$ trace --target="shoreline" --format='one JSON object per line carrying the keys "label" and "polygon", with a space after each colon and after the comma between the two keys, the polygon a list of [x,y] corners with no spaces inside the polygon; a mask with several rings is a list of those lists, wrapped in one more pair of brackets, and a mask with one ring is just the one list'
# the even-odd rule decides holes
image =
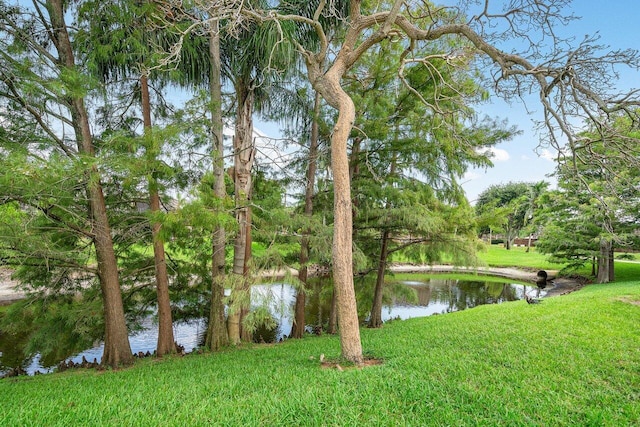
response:
{"label": "shoreline", "polygon": [[[390,266],[389,270],[398,273],[458,273],[484,275],[502,277],[508,279],[536,283],[537,278],[536,272],[510,267],[464,267],[448,265],[416,265],[403,264]],[[11,270],[5,267],[0,267],[0,305],[7,305],[25,298],[27,294],[16,289],[19,285],[19,282],[11,278]],[[557,271],[548,271],[550,283],[545,290],[545,297],[550,297],[564,295],[582,288],[584,284],[575,279],[567,278],[556,278]],[[285,276],[284,272],[278,271],[271,271],[263,273],[262,277],[276,278]],[[298,272],[294,269],[290,269],[288,273],[296,277]]]}

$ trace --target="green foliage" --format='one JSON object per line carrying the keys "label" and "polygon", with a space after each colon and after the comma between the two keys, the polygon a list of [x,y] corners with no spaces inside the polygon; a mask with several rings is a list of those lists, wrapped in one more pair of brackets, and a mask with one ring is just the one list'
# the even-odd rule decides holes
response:
{"label": "green foliage", "polygon": [[[510,182],[506,184],[493,185],[480,194],[475,206],[480,235],[492,232],[504,233],[508,248],[512,247],[511,242],[529,225],[533,224],[532,220],[538,216],[540,199],[548,183],[542,182],[534,183]],[[535,228],[530,228],[529,233],[533,232]]]}
{"label": "green foliage", "polygon": [[73,355],[93,346],[94,341],[102,339],[104,328],[102,314],[102,304],[98,293],[93,289],[81,297],[65,294],[52,295],[45,299],[37,298],[26,299],[12,304],[0,318],[0,329],[2,334],[15,335],[24,335],[24,352],[22,356],[26,361],[39,353],[41,362],[45,366],[50,366]]}
{"label": "green foliage", "polygon": [[[356,253],[366,254],[367,263],[358,267],[364,271],[376,268],[380,258],[382,239],[387,240],[389,255],[402,250],[402,256],[412,262],[435,263],[447,257],[457,263],[473,263],[476,240],[472,213],[457,181],[470,166],[488,166],[490,162],[483,152],[492,145],[513,135],[515,130],[491,121],[478,121],[467,103],[482,92],[471,76],[447,63],[435,55],[432,60],[409,65],[403,69],[403,86],[397,82],[398,63],[402,47],[394,43],[383,42],[361,58],[350,77],[349,91],[358,110],[358,120],[352,136],[351,161],[352,183]],[[437,51],[438,45],[429,48]]]}
{"label": "green foliage", "polygon": [[634,160],[628,158],[629,143],[637,145],[637,124],[630,123],[626,117],[618,117],[614,126],[619,133],[609,141],[602,141],[595,130],[584,132],[583,137],[593,141],[586,147],[574,147],[574,160],[562,162],[558,166],[558,190],[548,194],[543,203],[546,207],[543,214],[546,225],[538,243],[539,249],[561,261],[569,262],[571,267],[579,268],[601,257],[601,242],[612,242],[615,248],[636,248],[639,243],[637,234],[638,206],[639,197],[638,186],[640,170]]}

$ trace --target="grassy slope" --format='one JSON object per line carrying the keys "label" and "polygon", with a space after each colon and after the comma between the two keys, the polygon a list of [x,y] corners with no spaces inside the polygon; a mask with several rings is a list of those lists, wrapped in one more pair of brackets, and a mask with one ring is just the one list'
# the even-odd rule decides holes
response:
{"label": "grassy slope", "polygon": [[636,281],[604,285],[591,285],[569,295],[544,300],[540,305],[529,305],[522,301],[480,307],[451,314],[387,323],[381,330],[362,330],[363,346],[368,353],[385,360],[383,364],[362,369],[321,369],[318,358],[321,353],[334,358],[340,353],[338,337],[312,337],[271,346],[250,346],[218,353],[142,361],[132,368],[120,371],[78,372],[0,380],[0,425],[176,425],[510,425],[640,425],[640,298],[640,285]]}
{"label": "grassy slope", "polygon": [[526,252],[526,247],[514,247],[510,250],[506,250],[502,245],[493,245],[488,247],[486,252],[482,252],[478,254],[481,261],[492,267],[511,267],[516,266],[524,268],[552,270],[558,270],[563,267],[561,264],[551,263],[547,260],[547,255],[536,252],[534,247],[530,252]]}

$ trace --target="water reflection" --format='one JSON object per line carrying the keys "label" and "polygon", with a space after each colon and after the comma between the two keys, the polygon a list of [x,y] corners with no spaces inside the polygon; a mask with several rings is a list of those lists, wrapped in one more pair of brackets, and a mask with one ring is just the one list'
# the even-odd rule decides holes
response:
{"label": "water reflection", "polygon": [[[526,292],[532,292],[536,287],[517,284],[492,282],[479,280],[462,280],[442,277],[415,281],[401,282],[416,293],[417,298],[410,301],[400,298],[393,298],[392,302],[383,308],[382,317],[384,321],[392,319],[405,319],[454,312],[486,304],[492,304],[523,299]],[[295,289],[289,285],[283,284],[253,285],[251,293],[252,307],[267,306],[279,326],[276,339],[288,336],[291,332],[292,326],[293,307],[295,302]],[[206,319],[197,319],[190,322],[174,322],[174,335],[176,340],[188,353],[201,345],[206,326]],[[20,343],[9,343],[4,335],[0,347],[0,370],[22,364],[27,373],[32,374],[36,371],[50,372],[54,367],[43,367],[38,356],[29,361],[26,365],[9,349],[18,350]],[[151,316],[143,320],[144,329],[131,335],[130,340],[131,348],[134,353],[154,352],[157,342],[157,325]],[[99,362],[103,352],[103,345],[101,344],[67,359],[79,364],[84,357],[91,362],[95,359]],[[326,298],[307,298],[312,306],[307,307],[308,316],[307,321],[311,324],[315,323],[313,313],[323,312],[328,313],[327,308],[317,308],[318,304],[327,305]]]}
{"label": "water reflection", "polygon": [[407,281],[403,282],[417,293],[417,303],[412,303],[394,298],[394,302],[383,309],[383,321],[396,318],[405,319],[453,312],[475,307],[479,305],[500,303],[507,301],[512,301],[524,298],[525,292],[531,291],[533,287],[519,284],[504,283],[475,280],[463,280],[448,278],[433,278],[423,281]]}

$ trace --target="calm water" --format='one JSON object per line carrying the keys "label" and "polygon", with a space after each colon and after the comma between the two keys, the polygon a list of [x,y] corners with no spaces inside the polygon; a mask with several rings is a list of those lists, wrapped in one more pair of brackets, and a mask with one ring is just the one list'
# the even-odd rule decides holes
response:
{"label": "calm water", "polygon": [[[539,290],[534,286],[517,284],[462,280],[443,278],[433,278],[426,281],[409,281],[403,283],[415,291],[417,299],[410,301],[395,298],[392,303],[383,307],[382,320],[421,317],[458,311],[484,304],[492,304],[523,299],[525,292],[533,296]],[[280,325],[277,338],[288,336],[291,332],[293,308],[295,300],[295,291],[291,286],[283,284],[253,285],[251,298],[253,306],[268,305],[272,314]],[[206,327],[204,319],[199,319],[188,323],[174,323],[174,335],[177,342],[184,347],[187,353],[199,346]],[[144,330],[133,334],[130,338],[132,352],[154,352],[157,341],[157,326],[150,317],[143,322]],[[84,356],[88,361],[100,360],[104,346],[99,345],[67,359],[79,363]],[[42,367],[38,356],[25,368],[30,375],[38,370],[42,372],[50,372],[53,368]],[[2,365],[2,356],[0,352],[0,369]]]}

